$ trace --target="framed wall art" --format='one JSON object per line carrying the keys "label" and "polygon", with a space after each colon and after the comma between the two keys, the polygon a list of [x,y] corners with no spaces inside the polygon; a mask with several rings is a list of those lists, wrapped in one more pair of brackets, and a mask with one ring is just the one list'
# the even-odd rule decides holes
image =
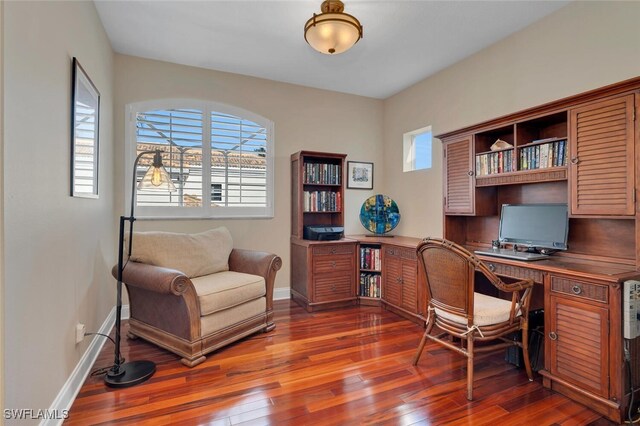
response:
{"label": "framed wall art", "polygon": [[356,189],[366,189],[370,190],[373,189],[373,163],[366,162],[347,161],[347,188]]}
{"label": "framed wall art", "polygon": [[71,179],[70,192],[72,197],[98,198],[99,156],[99,119],[100,95],[98,90],[74,56],[72,66],[71,127]]}

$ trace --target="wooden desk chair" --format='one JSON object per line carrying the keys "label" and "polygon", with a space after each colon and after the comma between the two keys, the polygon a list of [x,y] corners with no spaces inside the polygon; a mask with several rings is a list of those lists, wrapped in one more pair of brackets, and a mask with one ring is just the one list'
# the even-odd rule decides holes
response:
{"label": "wooden desk chair", "polygon": [[[427,238],[418,245],[417,250],[421,266],[425,270],[428,302],[428,315],[426,329],[412,363],[416,366],[428,338],[467,357],[467,399],[472,401],[473,379],[473,365],[475,353],[484,353],[515,345],[522,348],[525,366],[528,377],[533,380],[528,352],[528,316],[533,282],[529,279],[509,284],[504,283],[483,263],[464,248],[450,241],[434,238]],[[474,283],[476,270],[481,273],[500,291],[512,294],[510,301],[474,292]],[[521,341],[515,341],[504,336],[519,330],[523,331]],[[461,339],[461,348],[449,341],[442,338],[448,335]],[[474,341],[483,341],[500,340],[496,343],[474,347]],[[436,335],[430,334],[435,326],[442,332]]]}

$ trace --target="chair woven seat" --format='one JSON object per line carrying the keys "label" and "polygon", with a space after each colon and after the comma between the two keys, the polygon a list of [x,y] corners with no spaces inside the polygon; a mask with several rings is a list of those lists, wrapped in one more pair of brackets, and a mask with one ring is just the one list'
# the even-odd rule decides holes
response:
{"label": "chair woven seat", "polygon": [[[474,305],[473,324],[481,327],[499,324],[508,321],[511,313],[511,302],[505,300],[480,293],[474,291]],[[467,325],[467,318],[464,316],[452,314],[444,310],[435,308],[436,314],[451,321],[461,324]],[[515,314],[520,317],[520,310]]]}

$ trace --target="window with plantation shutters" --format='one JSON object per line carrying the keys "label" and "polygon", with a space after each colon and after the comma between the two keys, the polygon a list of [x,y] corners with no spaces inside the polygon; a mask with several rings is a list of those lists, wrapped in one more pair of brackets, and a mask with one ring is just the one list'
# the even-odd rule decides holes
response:
{"label": "window with plantation shutters", "polygon": [[[273,217],[273,144],[272,135],[273,123],[248,111],[220,104],[185,100],[169,100],[129,105],[130,128],[127,159],[130,169],[136,156],[141,152],[161,150],[165,167],[177,189],[173,192],[152,190],[138,190],[136,194],[136,212],[139,217]],[[142,157],[135,173],[138,182],[154,159],[153,154]],[[130,193],[125,196],[130,200]]]}

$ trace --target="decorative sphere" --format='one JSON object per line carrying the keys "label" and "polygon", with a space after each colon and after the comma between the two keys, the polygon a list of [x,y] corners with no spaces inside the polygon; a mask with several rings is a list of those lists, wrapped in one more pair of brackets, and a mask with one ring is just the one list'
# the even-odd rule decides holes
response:
{"label": "decorative sphere", "polygon": [[396,202],[387,196],[381,194],[377,194],[366,199],[361,208],[360,213],[360,222],[367,230],[376,234],[383,234],[392,230],[398,225],[401,216]]}

